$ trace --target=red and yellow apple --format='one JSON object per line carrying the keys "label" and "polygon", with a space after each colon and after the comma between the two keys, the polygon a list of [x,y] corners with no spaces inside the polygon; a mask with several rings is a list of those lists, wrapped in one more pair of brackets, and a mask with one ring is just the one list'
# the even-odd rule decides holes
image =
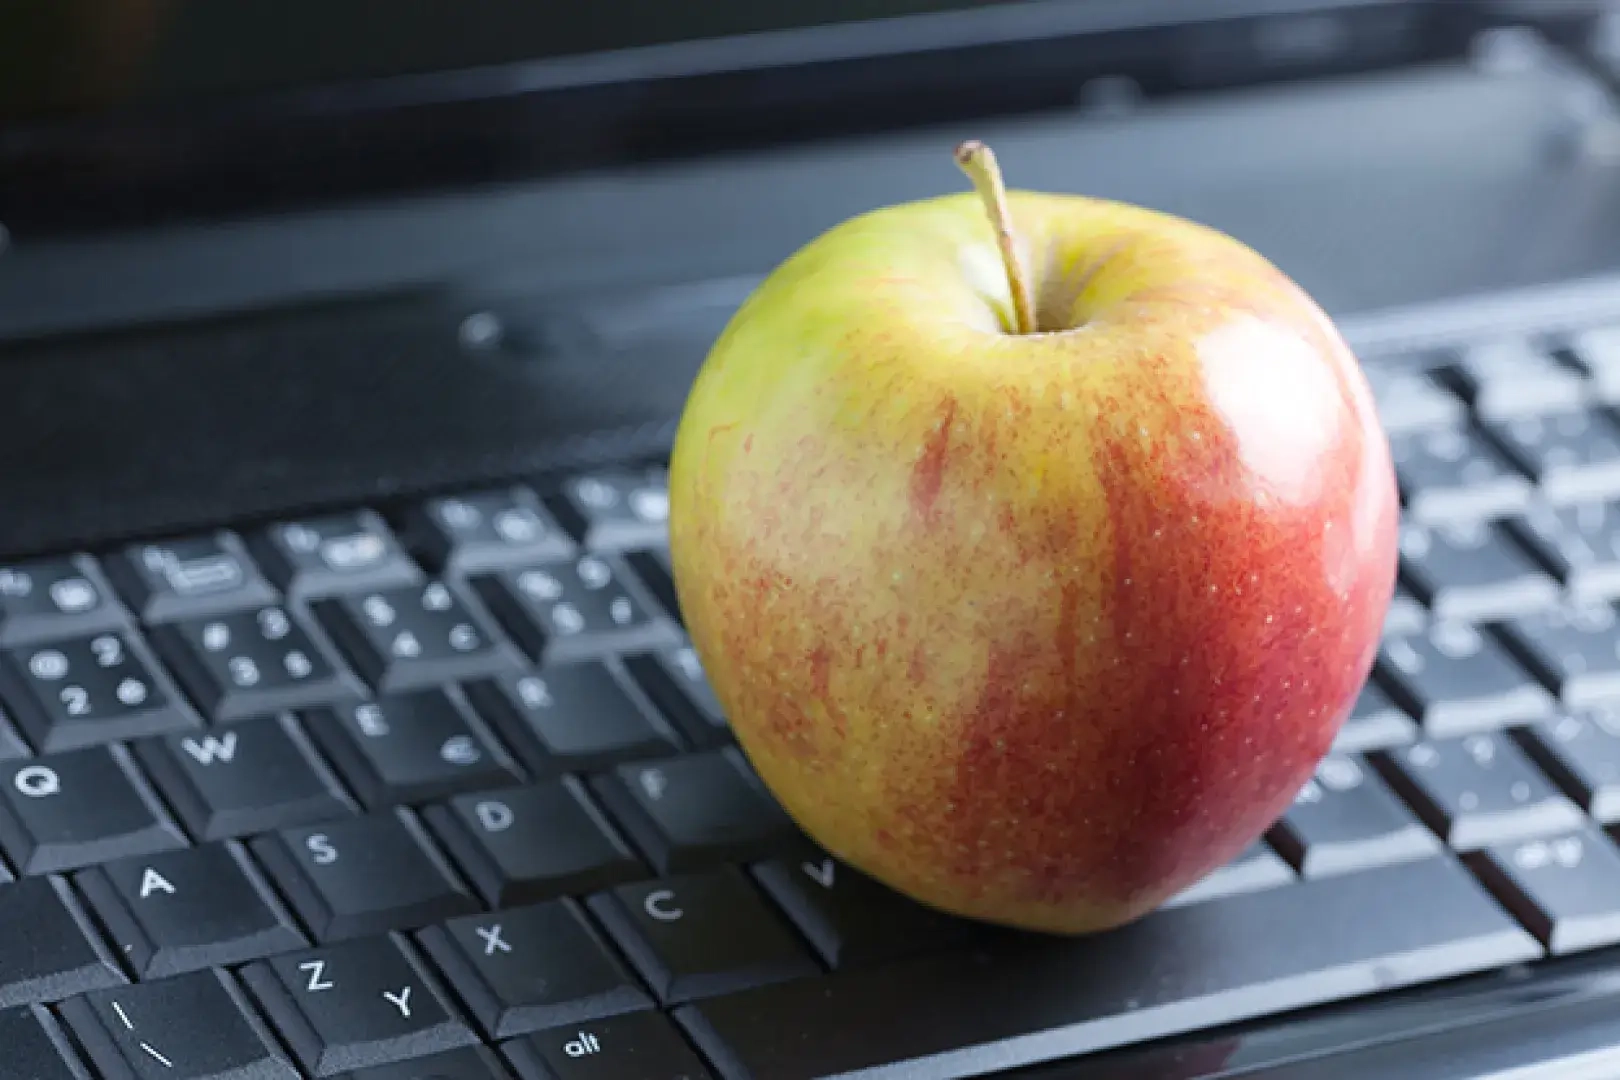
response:
{"label": "red and yellow apple", "polygon": [[679,423],[670,469],[672,573],[692,641],[743,751],[798,826],[835,856],[927,906],[998,924],[1067,934],[1099,930],[1138,918],[1240,853],[1280,815],[1330,747],[1370,669],[1395,577],[1398,504],[1389,448],[1357,361],[1328,317],[1301,287],[1255,251],[1218,230],[1146,208],[1074,195],[1003,190],[982,147],[962,159],[979,190],[875,210],[824,232],[776,268],[737,312],[701,368]]}

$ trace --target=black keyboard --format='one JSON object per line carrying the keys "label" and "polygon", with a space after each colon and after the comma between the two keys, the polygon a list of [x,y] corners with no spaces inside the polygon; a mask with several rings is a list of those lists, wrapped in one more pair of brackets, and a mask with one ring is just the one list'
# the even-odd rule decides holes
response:
{"label": "black keyboard", "polygon": [[1239,858],[1136,924],[1088,939],[1057,940],[997,930],[929,912],[829,858],[795,830],[739,753],[678,618],[664,545],[667,496],[655,465],[446,493],[401,506],[356,508],[17,561],[0,568],[0,1030],[7,1076],[68,1077],[530,1080],[968,1076],[1071,1057],[1620,945],[1620,413],[1620,333],[1557,342],[1493,341],[1372,377],[1395,451],[1405,512],[1400,584],[1376,667],[1335,748],[1275,827]]}

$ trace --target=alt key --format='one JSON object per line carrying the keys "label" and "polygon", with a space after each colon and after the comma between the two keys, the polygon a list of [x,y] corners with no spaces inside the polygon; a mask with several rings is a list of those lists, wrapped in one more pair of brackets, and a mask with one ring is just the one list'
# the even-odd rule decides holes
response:
{"label": "alt key", "polygon": [[713,1074],[703,1065],[669,1020],[658,1012],[646,1011],[626,1014],[591,1023],[556,1028],[506,1044],[505,1050],[522,1080],[712,1080]]}

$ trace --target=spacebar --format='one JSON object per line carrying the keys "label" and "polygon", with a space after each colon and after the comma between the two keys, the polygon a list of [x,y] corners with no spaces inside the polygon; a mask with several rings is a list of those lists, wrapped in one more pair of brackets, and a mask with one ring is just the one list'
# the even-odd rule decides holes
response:
{"label": "spacebar", "polygon": [[992,946],[871,970],[852,971],[741,992],[685,1007],[676,1014],[727,1080],[805,1080],[847,1076],[944,1080],[1044,1062],[1309,1005],[1501,966],[1541,955],[1540,948],[1449,855],[1162,910],[1128,927],[1086,939],[1009,935]]}

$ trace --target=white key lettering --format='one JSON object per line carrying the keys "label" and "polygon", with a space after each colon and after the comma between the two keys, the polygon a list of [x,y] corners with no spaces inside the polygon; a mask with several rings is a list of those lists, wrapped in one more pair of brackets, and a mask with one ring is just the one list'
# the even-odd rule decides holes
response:
{"label": "white key lettering", "polygon": [[504,832],[514,824],[515,816],[507,804],[493,800],[486,800],[478,803],[475,808],[475,813],[482,828],[489,833]]}
{"label": "white key lettering", "polygon": [[156,892],[163,892],[173,896],[177,891],[172,883],[150,866],[144,869],[138,897],[144,900]]}
{"label": "white key lettering", "polygon": [[684,911],[672,903],[676,898],[673,891],[666,889],[652,891],[644,899],[644,909],[651,918],[661,922],[676,922],[684,916]]}
{"label": "white key lettering", "polygon": [[206,735],[200,742],[191,736],[183,739],[181,745],[191,757],[201,765],[209,766],[217,762],[229,763],[233,761],[236,753],[238,737],[235,731],[227,731],[221,736]]}
{"label": "white key lettering", "polygon": [[306,840],[305,845],[312,857],[312,861],[317,865],[331,865],[339,860],[339,852],[332,843],[328,835],[317,833],[309,836]]}
{"label": "white key lettering", "polygon": [[409,1019],[411,1015],[410,998],[413,987],[405,986],[397,993],[386,991],[382,993],[383,998],[396,1007],[404,1019]]}
{"label": "white key lettering", "polygon": [[495,924],[489,927],[480,927],[475,930],[484,943],[484,955],[493,956],[496,952],[511,953],[513,948],[503,939],[503,928],[501,924]]}
{"label": "white key lettering", "polygon": [[802,863],[801,868],[806,875],[825,889],[833,889],[835,882],[835,862],[830,858],[825,858],[819,863],[808,861]]}
{"label": "white key lettering", "polygon": [[334,988],[335,984],[324,977],[326,962],[321,960],[313,960],[298,964],[300,971],[308,975],[306,991],[312,993],[328,991]]}
{"label": "white key lettering", "polygon": [[594,1055],[601,1052],[601,1044],[595,1035],[585,1031],[580,1031],[575,1038],[571,1039],[564,1044],[563,1051],[569,1057],[576,1058]]}
{"label": "white key lettering", "polygon": [[53,769],[40,765],[32,765],[19,769],[14,778],[14,784],[18,791],[25,796],[36,799],[50,797],[60,793],[60,779]]}

